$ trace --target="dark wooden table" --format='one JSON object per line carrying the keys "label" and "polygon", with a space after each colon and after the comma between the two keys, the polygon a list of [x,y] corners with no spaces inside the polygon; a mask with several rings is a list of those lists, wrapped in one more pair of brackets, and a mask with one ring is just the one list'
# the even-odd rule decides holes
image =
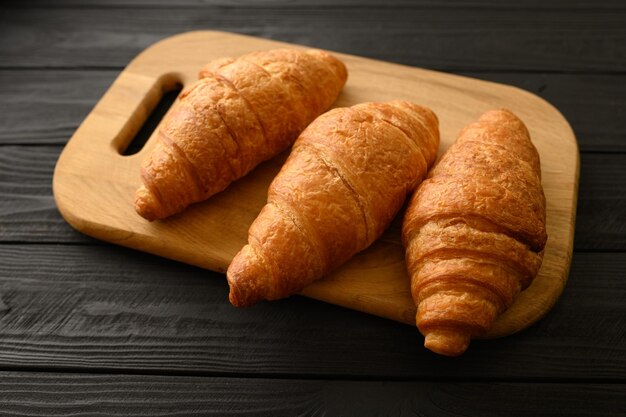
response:
{"label": "dark wooden table", "polygon": [[[304,415],[308,416],[483,415],[626,415],[626,3],[620,0],[430,1],[389,0],[384,6],[372,0],[263,1],[187,0],[176,3],[156,0],[70,1],[4,3],[0,12],[0,415]],[[543,97],[560,109],[575,129],[581,152],[581,171],[574,255],[569,282],[560,301],[547,317],[529,329],[506,339],[474,342],[463,358],[441,358],[421,348],[423,340],[415,328],[300,297],[236,311],[228,302],[224,276],[90,239],[72,230],[57,213],[51,190],[52,171],[59,153],[70,136],[128,61],[150,44],[170,35],[196,29],[224,30],[307,45],[515,85]]]}

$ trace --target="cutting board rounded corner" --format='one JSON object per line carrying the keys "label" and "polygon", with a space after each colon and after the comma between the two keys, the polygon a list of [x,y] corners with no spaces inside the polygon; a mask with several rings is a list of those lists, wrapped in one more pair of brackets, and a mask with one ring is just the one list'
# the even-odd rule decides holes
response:
{"label": "cutting board rounded corner", "polygon": [[[521,96],[529,97],[537,103],[536,106],[542,108],[545,115],[551,118],[555,122],[559,122],[566,130],[567,132],[562,139],[567,141],[568,146],[572,147],[572,155],[575,155],[577,160],[579,159],[579,145],[574,131],[566,117],[561,112],[561,111],[550,102],[544,98],[534,93],[516,86],[505,84],[498,84],[501,86],[508,89]],[[575,167],[579,167],[577,163]]]}
{"label": "cutting board rounded corner", "polygon": [[117,243],[127,237],[129,233],[118,228],[102,223],[96,221],[92,213],[87,213],[81,210],[79,205],[76,205],[73,197],[74,193],[70,190],[66,188],[66,183],[72,182],[70,178],[58,168],[59,163],[63,163],[63,155],[61,155],[53,173],[53,197],[58,210],[65,221],[74,229],[88,236],[101,240]]}
{"label": "cutting board rounded corner", "polygon": [[[54,198],[63,218],[77,230],[96,238],[223,273],[247,235],[247,228],[265,202],[267,187],[280,168],[281,158],[271,160],[218,195],[173,219],[156,225],[147,222],[136,214],[133,207],[133,194],[139,183],[139,166],[144,150],[131,157],[121,157],[113,144],[121,142],[118,135],[127,134],[145,120],[149,105],[159,93],[158,81],[165,73],[176,74],[184,84],[196,79],[198,70],[211,59],[278,47],[305,47],[243,35],[214,31],[192,31],[165,38],[149,46],[129,63],[68,142],[55,168],[53,183]],[[410,99],[435,109],[442,120],[442,142],[451,143],[464,125],[473,122],[482,111],[505,106],[519,113],[529,129],[540,134],[536,139],[542,162],[548,169],[545,176],[547,197],[553,204],[548,207],[549,240],[540,276],[519,298],[526,298],[543,285],[549,291],[524,306],[516,303],[502,317],[488,337],[501,337],[525,329],[545,315],[557,301],[565,286],[571,261],[579,170],[578,146],[571,127],[565,118],[553,105],[533,93],[512,86],[336,53],[346,64],[350,72],[347,87],[351,93],[339,98],[341,105],[349,106],[363,101],[380,101],[398,98]],[[311,285],[303,294],[313,298],[409,324],[414,308],[404,262],[404,252],[398,234],[391,232],[331,275]],[[553,152],[560,145],[564,153]]]}

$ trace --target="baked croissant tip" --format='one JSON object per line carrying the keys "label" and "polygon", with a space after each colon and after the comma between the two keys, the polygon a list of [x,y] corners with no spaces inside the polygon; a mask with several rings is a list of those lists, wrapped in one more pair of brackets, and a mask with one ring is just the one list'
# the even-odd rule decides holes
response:
{"label": "baked croissant tip", "polygon": [[253,278],[254,273],[247,268],[239,268],[240,265],[236,257],[227,271],[227,281],[230,288],[229,297],[229,301],[233,306],[238,308],[251,306],[259,302],[262,298],[258,291],[255,291],[255,285],[249,285],[256,281]]}
{"label": "baked croissant tip", "polygon": [[252,296],[248,292],[242,291],[236,286],[230,284],[229,300],[231,304],[235,307],[239,308],[248,307],[253,305],[257,303],[260,299]]}
{"label": "baked croissant tip", "polygon": [[425,334],[424,346],[428,349],[436,353],[447,356],[458,356],[465,352],[469,345],[470,341],[470,335],[453,329],[434,329]]}
{"label": "baked croissant tip", "polygon": [[137,191],[135,196],[134,207],[136,212],[142,217],[147,220],[152,222],[158,218],[155,208],[154,203],[154,198],[149,190],[145,186],[141,186]]}

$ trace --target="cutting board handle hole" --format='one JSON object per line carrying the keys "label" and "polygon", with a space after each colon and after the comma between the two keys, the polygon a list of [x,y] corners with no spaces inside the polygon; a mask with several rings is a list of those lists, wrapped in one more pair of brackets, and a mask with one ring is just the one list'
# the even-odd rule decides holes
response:
{"label": "cutting board handle hole", "polygon": [[[152,110],[140,129],[124,149],[119,149],[120,154],[124,156],[128,156],[136,154],[142,149],[157,127],[164,116],[175,101],[183,88],[183,84],[177,79],[170,77],[161,77],[158,81],[156,88],[160,91],[160,99],[156,103],[152,105]],[[152,103],[146,103],[147,107]]]}

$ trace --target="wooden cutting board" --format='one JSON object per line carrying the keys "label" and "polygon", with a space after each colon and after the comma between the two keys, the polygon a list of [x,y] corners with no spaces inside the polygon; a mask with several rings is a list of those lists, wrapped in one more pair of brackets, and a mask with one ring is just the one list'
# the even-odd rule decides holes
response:
{"label": "wooden cutting board", "polygon": [[[216,271],[225,272],[232,258],[246,242],[248,228],[266,201],[266,189],[287,155],[281,155],[261,165],[246,177],[232,184],[226,191],[167,220],[149,223],[135,213],[133,206],[134,192],[140,183],[139,164],[154,145],[156,131],[139,153],[129,156],[121,155],[165,92],[171,90],[178,82],[188,86],[197,79],[197,72],[206,61],[225,56],[236,56],[256,50],[301,46],[221,32],[199,31],[181,34],[159,42],[138,55],[119,76],[77,130],[61,154],[55,170],[53,185],[55,199],[62,216],[76,229],[97,238]],[[549,236],[542,268],[535,282],[518,297],[512,308],[499,319],[489,337],[505,336],[525,328],[540,318],[554,305],[566,283],[572,254],[579,167],[579,156],[575,137],[567,121],[554,107],[535,95],[509,86],[342,54],[336,54],[348,67],[349,79],[335,106],[349,106],[360,102],[405,99],[430,107],[439,116],[442,140],[440,154],[452,143],[463,126],[474,121],[486,110],[502,107],[510,108],[525,122],[541,157],[544,190],[547,198],[547,227]],[[410,294],[403,249],[400,243],[400,215],[380,240],[328,277],[313,284],[301,293],[306,296],[413,325],[415,321],[415,309]]]}

